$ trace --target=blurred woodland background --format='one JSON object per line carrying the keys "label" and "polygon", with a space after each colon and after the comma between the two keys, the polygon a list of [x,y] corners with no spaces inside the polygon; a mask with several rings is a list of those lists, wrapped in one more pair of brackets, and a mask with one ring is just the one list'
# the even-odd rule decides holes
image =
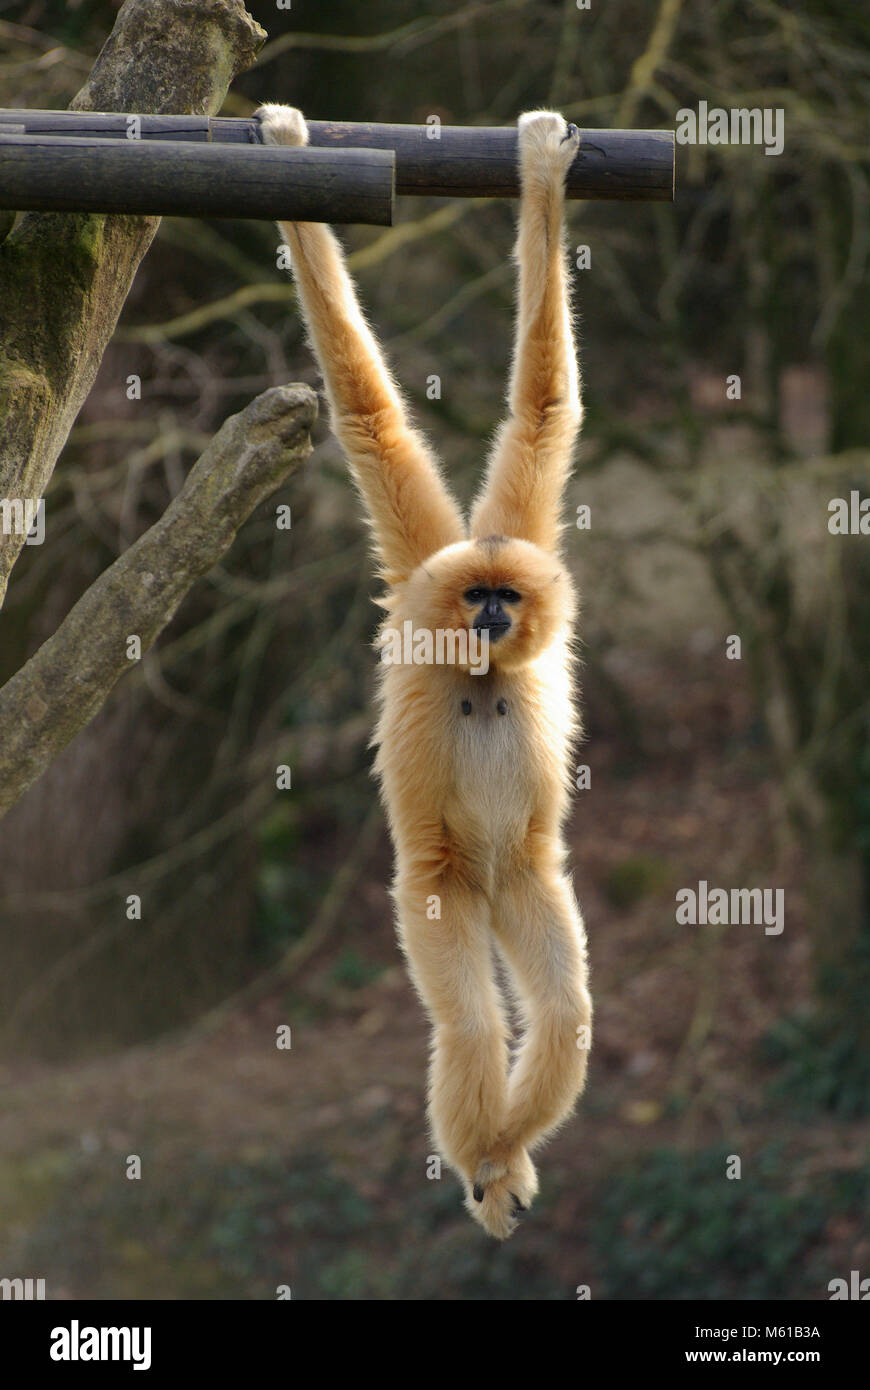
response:
{"label": "blurred woodland background", "polygon": [[[235,83],[224,114],[249,114],[263,99],[293,102],[314,118],[509,124],[523,108],[552,104],[582,126],[673,127],[680,107],[783,107],[786,148],[771,158],[759,146],[679,147],[675,204],[572,203],[569,245],[590,247],[591,268],[574,272],[588,415],[569,505],[591,507],[591,529],[568,532],[568,554],[582,588],[583,698],[591,788],[578,792],[570,834],[577,891],[588,921],[597,1019],[590,1085],[577,1116],[542,1157],[542,1197],[510,1244],[497,1247],[466,1219],[455,1179],[426,1180],[426,1024],[398,960],[388,896],[390,850],[369,774],[375,585],[345,464],[321,419],[311,460],[248,524],[228,558],[194,591],[161,641],[0,829],[0,1273],[46,1277],[49,1297],[270,1297],[285,1283],[297,1298],[572,1298],[581,1283],[597,1298],[826,1298],[829,1279],[870,1272],[870,536],[829,534],[829,500],[870,495],[870,188],[865,126],[870,90],[870,16],[848,0],[608,0],[579,11],[574,0],[490,0],[481,4],[294,0],[292,10],[249,4],[271,37],[256,66]],[[266,386],[317,377],[269,224],[166,220],[141,268],[94,390],[74,427],[47,499],[47,542],[22,553],[0,624],[0,683],[48,637],[81,593],[162,511],[210,434]],[[362,296],[421,420],[467,499],[503,405],[513,306],[511,204],[401,200],[395,229],[344,231]],[[0,0],[1,105],[64,107],[85,78],[118,10],[106,0]],[[786,928],[677,926],[674,893],[703,879],[712,886],[784,888]],[[293,791],[275,791],[277,764],[293,767]],[[292,531],[275,530],[277,503],[292,507]],[[142,1155],[142,1180],[126,1180],[126,1155]],[[726,1155],[741,1156],[742,1179],[726,1181]],[[127,895],[142,896],[142,921],[127,920]],[[292,1051],[275,1048],[279,1025],[292,1027]],[[741,636],[742,660],[726,659],[729,635]],[[730,374],[741,376],[741,400],[725,398]],[[129,375],[141,377],[141,400],[127,399]]]}

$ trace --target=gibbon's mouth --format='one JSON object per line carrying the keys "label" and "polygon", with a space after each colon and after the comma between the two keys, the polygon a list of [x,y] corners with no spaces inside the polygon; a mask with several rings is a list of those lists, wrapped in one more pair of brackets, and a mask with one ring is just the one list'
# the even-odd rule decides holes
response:
{"label": "gibbon's mouth", "polygon": [[512,625],[509,621],[492,622],[476,623],[475,627],[478,631],[483,630],[488,632],[490,641],[496,641],[506,633]]}

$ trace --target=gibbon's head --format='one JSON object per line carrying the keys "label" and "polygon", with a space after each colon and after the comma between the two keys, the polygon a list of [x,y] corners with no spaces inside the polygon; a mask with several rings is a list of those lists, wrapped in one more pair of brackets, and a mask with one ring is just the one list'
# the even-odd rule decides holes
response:
{"label": "gibbon's head", "polygon": [[494,536],[454,543],[432,554],[412,575],[404,592],[403,615],[411,618],[415,629],[487,631],[490,665],[506,669],[517,668],[535,659],[549,646],[558,633],[569,628],[574,619],[575,603],[571,579],[559,559],[526,540]]}

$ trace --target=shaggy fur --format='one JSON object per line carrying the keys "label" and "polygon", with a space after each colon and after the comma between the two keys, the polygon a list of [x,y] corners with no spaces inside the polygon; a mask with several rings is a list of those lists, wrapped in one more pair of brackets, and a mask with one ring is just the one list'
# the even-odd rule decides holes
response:
{"label": "shaggy fur", "polygon": [[[569,640],[575,608],[571,579],[558,556],[561,504],[582,412],[568,300],[563,232],[565,175],[576,153],[578,134],[556,113],[536,112],[520,116],[519,304],[508,416],[499,433],[468,528],[426,444],[408,422],[405,405],[362,314],[338,243],[328,228],[315,224],[278,224],[290,251],[309,334],[325,380],[332,422],[368,511],[381,573],[387,585],[385,629],[470,630],[478,606],[464,597],[471,588],[516,590],[509,631],[489,645],[490,669],[484,676],[454,665],[381,665],[376,767],[395,848],[394,894],[400,939],[414,983],[434,1025],[429,1102],[434,1141],[465,1184],[467,1210],[496,1238],[509,1236],[538,1189],[530,1153],[567,1117],[584,1085],[591,1014],[583,925],[566,872],[562,826],[568,810],[570,753],[579,728],[573,707]],[[268,105],[258,111],[264,141],[299,145],[308,141],[304,118],[292,108]],[[506,963],[524,1026],[519,1051],[511,1066],[508,1025],[494,970],[493,945]]]}

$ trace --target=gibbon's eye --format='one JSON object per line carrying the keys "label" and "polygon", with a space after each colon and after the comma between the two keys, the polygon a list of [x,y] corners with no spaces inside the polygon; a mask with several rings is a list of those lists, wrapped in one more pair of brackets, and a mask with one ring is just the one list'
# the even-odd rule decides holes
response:
{"label": "gibbon's eye", "polygon": [[476,587],[466,591],[464,597],[466,601],[475,604],[482,602],[487,596],[488,591],[482,588]]}
{"label": "gibbon's eye", "polygon": [[498,597],[502,602],[509,603],[518,603],[521,599],[521,595],[516,591],[510,588],[500,588],[497,592]]}

